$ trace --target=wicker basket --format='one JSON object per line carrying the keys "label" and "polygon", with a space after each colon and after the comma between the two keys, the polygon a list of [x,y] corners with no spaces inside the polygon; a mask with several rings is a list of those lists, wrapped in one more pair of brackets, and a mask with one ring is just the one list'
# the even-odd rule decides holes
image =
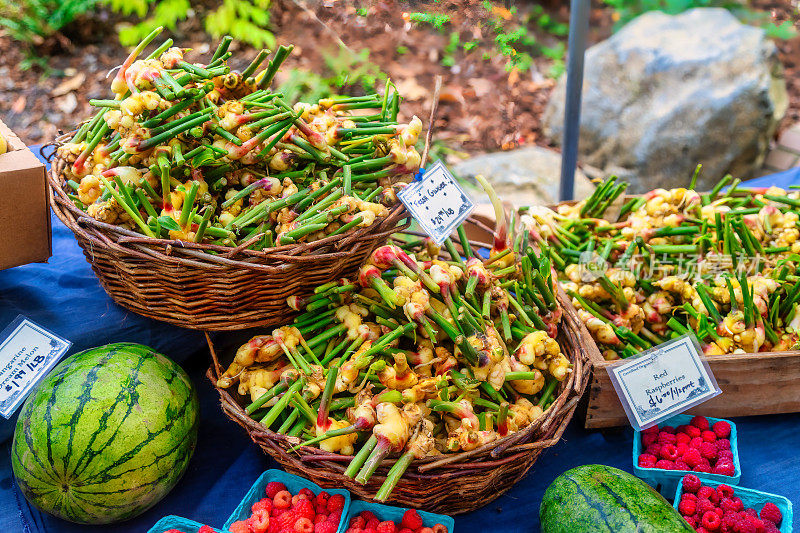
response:
{"label": "wicker basket", "polygon": [[[573,307],[562,293],[558,297],[565,310],[558,339],[564,352],[574,365],[574,371],[566,381],[560,385],[558,396],[541,418],[523,430],[472,451],[421,459],[413,462],[393,492],[389,501],[399,505],[447,514],[465,513],[486,505],[507,491],[527,473],[543,450],[557,443],[571,419],[589,380],[590,366],[582,345],[592,340],[580,336],[585,331]],[[386,459],[367,484],[362,486],[343,475],[351,457],[327,452],[315,447],[303,447],[294,452],[287,451],[299,440],[270,431],[248,416],[240,403],[244,398],[236,392],[217,387],[224,413],[247,431],[252,440],[290,472],[306,477],[324,487],[346,488],[363,499],[371,500],[383,481],[395,459]],[[207,335],[213,363],[206,375],[214,386],[223,370],[211,338]],[[233,360],[233,348],[224,361]]]}
{"label": "wicker basket", "polygon": [[280,246],[260,251],[153,238],[95,220],[74,205],[65,192],[65,180],[61,174],[66,162],[56,155],[52,158],[49,178],[51,205],[56,215],[75,235],[86,257],[107,293],[119,304],[139,314],[187,328],[207,330],[233,330],[256,326],[268,326],[286,322],[287,315],[286,298],[291,295],[305,295],[315,286],[355,273],[372,251],[405,225],[397,225],[409,215],[400,203],[388,215],[365,228],[307,243]]}

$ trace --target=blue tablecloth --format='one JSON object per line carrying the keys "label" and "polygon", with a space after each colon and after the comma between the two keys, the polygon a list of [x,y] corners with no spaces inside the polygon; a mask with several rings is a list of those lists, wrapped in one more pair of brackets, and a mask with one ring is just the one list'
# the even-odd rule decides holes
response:
{"label": "blue tablecloth", "polygon": [[[0,464],[0,530],[16,533],[100,531],[112,533],[146,532],[162,515],[175,514],[220,527],[250,486],[264,469],[276,467],[276,463],[263,454],[249,439],[242,429],[222,415],[216,394],[204,376],[209,360],[203,334],[167,325],[131,313],[116,305],[106,294],[91,271],[70,231],[53,216],[53,256],[47,264],[33,264],[0,272],[0,331],[20,313],[74,342],[70,353],[109,342],[129,341],[147,344],[179,361],[193,379],[200,396],[201,424],[197,449],[186,474],[174,490],[161,502],[139,518],[114,526],[93,527],[70,524],[39,512],[27,503],[13,480],[10,464],[10,443],[1,443]],[[632,430],[589,431],[582,429],[582,420],[575,419],[569,426],[561,442],[543,453],[527,476],[505,495],[477,511],[456,517],[457,533],[480,532],[519,532],[538,531],[538,507],[544,490],[557,475],[574,466],[591,463],[607,464],[631,471]],[[796,504],[800,501],[800,414],[737,418],[742,471],[741,485],[786,496]],[[785,186],[800,181],[800,170],[769,178],[769,182]]]}

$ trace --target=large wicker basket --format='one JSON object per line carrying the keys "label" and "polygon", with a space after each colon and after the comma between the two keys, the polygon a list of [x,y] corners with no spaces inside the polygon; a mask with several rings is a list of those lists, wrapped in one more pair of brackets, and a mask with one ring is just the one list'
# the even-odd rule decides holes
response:
{"label": "large wicker basket", "polygon": [[139,314],[187,328],[210,330],[233,330],[256,326],[267,326],[286,322],[286,298],[291,295],[306,295],[312,287],[355,273],[374,249],[386,241],[389,235],[405,226],[398,224],[409,216],[400,203],[389,214],[368,227],[309,243],[280,246],[260,251],[153,238],[95,220],[76,207],[67,195],[62,171],[67,163],[56,155],[51,161],[49,176],[52,209],[58,217],[75,235],[88,261],[107,293],[119,304]]}
{"label": "large wicker basket", "polygon": [[[565,296],[560,294],[559,299],[565,310],[558,339],[563,351],[574,365],[574,372],[560,385],[557,398],[540,419],[523,430],[475,450],[414,461],[393,492],[389,501],[400,505],[448,514],[465,513],[486,505],[507,491],[527,473],[543,450],[557,443],[571,419],[589,380],[590,366],[582,345],[592,341],[581,336],[585,331],[574,309]],[[314,447],[303,447],[294,452],[287,451],[299,440],[270,431],[248,416],[241,403],[243,399],[237,392],[217,387],[224,413],[247,431],[252,440],[290,472],[306,477],[324,487],[345,487],[363,499],[371,499],[385,479],[394,459],[385,460],[368,483],[363,486],[343,475],[351,457],[330,453]],[[207,335],[213,362],[206,375],[215,387],[223,369],[212,339]],[[223,361],[228,362],[233,359],[234,349],[225,350]]]}

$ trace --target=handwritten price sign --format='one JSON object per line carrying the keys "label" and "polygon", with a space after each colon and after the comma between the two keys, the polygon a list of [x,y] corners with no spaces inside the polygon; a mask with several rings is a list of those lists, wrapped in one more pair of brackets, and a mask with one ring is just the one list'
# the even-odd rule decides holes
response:
{"label": "handwritten price sign", "polygon": [[463,190],[452,175],[441,162],[438,161],[423,173],[422,179],[407,186],[399,193],[399,198],[422,228],[437,244],[441,245],[454,229],[466,219],[474,208],[474,203]]}
{"label": "handwritten price sign", "polygon": [[9,419],[16,409],[35,386],[59,360],[70,347],[71,343],[25,318],[20,316],[0,334],[0,415]]}
{"label": "handwritten price sign", "polygon": [[695,338],[689,335],[685,335],[655,347],[624,363],[607,369],[611,379],[632,426],[638,429],[646,429],[707,400],[721,393],[716,381],[707,364],[702,360],[699,347]]}

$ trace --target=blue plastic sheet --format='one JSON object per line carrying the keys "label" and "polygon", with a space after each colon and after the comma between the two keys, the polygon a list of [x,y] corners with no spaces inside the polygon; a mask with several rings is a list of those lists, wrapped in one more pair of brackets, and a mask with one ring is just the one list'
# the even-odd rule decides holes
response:
{"label": "blue plastic sheet", "polygon": [[[252,484],[265,469],[279,467],[250,441],[245,432],[222,413],[216,393],[204,375],[210,360],[202,333],[164,324],[130,313],[114,303],[101,288],[70,231],[53,216],[53,256],[47,264],[32,264],[0,272],[0,329],[22,314],[72,341],[71,353],[110,342],[132,341],[148,345],[180,362],[194,381],[200,397],[201,421],[197,450],[185,476],[164,500],[140,517],[118,525],[93,527],[70,524],[40,512],[27,503],[13,480],[10,463],[10,441],[0,444],[0,531],[28,533],[71,533],[75,532],[140,533],[148,531],[162,516],[175,514],[220,528]],[[632,428],[587,432],[577,416],[558,444],[542,453],[529,474],[506,494],[478,511],[456,517],[456,532],[531,532],[539,530],[538,507],[545,489],[557,475],[570,468],[589,463],[607,464],[631,472]],[[743,486],[786,496],[795,503],[800,502],[800,455],[796,449],[800,440],[800,414],[733,419],[737,422]],[[800,181],[799,170],[779,178],[782,186]],[[11,423],[4,422],[7,432]]]}

